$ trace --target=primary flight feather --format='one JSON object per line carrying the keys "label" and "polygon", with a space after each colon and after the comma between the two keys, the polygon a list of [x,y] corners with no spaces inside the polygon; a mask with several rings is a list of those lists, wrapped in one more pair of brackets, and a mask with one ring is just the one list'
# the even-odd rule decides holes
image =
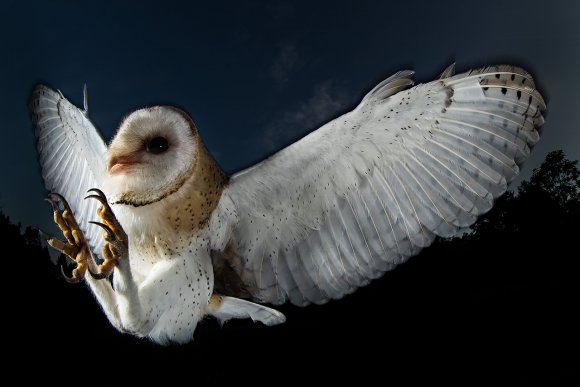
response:
{"label": "primary flight feather", "polygon": [[[115,328],[160,343],[191,341],[197,322],[209,314],[222,321],[234,318],[250,318],[271,325],[285,321],[283,314],[254,302],[280,304],[288,300],[296,305],[321,304],[353,292],[430,245],[436,236],[452,237],[471,225],[504,192],[537,141],[546,106],[529,73],[517,67],[503,65],[483,68],[456,75],[452,65],[435,81],[413,87],[412,71],[401,71],[374,87],[354,110],[339,117],[257,165],[227,178],[203,145],[193,120],[184,112],[174,107],[158,106],[135,111],[124,120],[108,148],[83,110],[76,108],[59,93],[40,85],[33,92],[31,105],[43,175],[55,216],[66,241],[46,235],[48,242],[77,262],[70,282],[86,281]],[[105,280],[112,273],[112,282]]]}

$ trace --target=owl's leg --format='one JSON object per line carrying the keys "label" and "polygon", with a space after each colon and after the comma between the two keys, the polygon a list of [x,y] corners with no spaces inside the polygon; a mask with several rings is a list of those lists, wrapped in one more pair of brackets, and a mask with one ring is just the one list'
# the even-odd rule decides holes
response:
{"label": "owl's leg", "polygon": [[[86,197],[100,201],[101,205],[96,211],[102,222],[90,222],[101,227],[106,243],[102,251],[104,262],[98,266],[96,272],[89,267],[90,275],[87,280],[104,309],[114,307],[120,323],[119,330],[141,337],[145,336],[151,329],[153,321],[145,315],[138,287],[134,280],[130,266],[129,257],[128,237],[109,205],[106,196],[101,190],[94,188],[88,191],[96,193]],[[107,281],[97,281],[109,276],[115,270],[113,278],[114,290],[111,295],[108,289],[103,298],[98,294],[98,283]]]}
{"label": "owl's leg", "polygon": [[106,243],[102,251],[104,262],[98,266],[96,271],[89,270],[92,277],[96,279],[102,279],[107,277],[111,274],[113,270],[118,264],[119,260],[128,257],[128,237],[112,211],[107,201],[105,194],[99,189],[93,188],[88,191],[96,194],[87,196],[87,198],[92,198],[97,200],[102,204],[97,210],[97,215],[101,218],[102,222],[89,222],[103,228],[103,232]]}
{"label": "owl's leg", "polygon": [[[50,246],[63,253],[75,262],[76,266],[72,272],[72,277],[67,277],[61,267],[62,274],[67,282],[72,283],[78,283],[83,279],[89,266],[94,263],[84,236],[77,223],[67,202],[60,194],[54,193],[50,193],[46,200],[51,204],[54,216],[54,220],[62,232],[67,241],[66,243],[53,236],[40,232],[41,236],[47,241]],[[53,198],[59,199],[64,209],[61,211],[58,205]]]}

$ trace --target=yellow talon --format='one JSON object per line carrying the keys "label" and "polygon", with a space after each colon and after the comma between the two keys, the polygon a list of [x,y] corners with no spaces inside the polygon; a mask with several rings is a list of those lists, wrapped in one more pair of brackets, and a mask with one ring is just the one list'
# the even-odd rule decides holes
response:
{"label": "yellow talon", "polygon": [[[66,239],[66,243],[55,237],[40,231],[40,235],[46,240],[49,245],[62,253],[75,262],[76,266],[72,272],[72,277],[67,277],[61,265],[61,272],[65,280],[70,283],[79,283],[84,277],[87,270],[87,261],[90,257],[87,245],[82,232],[73,216],[70,207],[62,195],[55,193],[50,193],[46,200],[50,203],[53,211],[54,220]],[[53,197],[60,201],[64,209],[62,212]]]}
{"label": "yellow talon", "polygon": [[[76,266],[72,271],[72,276],[68,277],[61,266],[61,271],[65,280],[70,283],[78,283],[85,277],[87,270],[94,279],[106,279],[118,264],[118,259],[126,254],[127,246],[126,247],[127,236],[112,211],[103,192],[97,189],[88,190],[97,194],[87,196],[85,199],[92,198],[98,200],[101,204],[96,211],[102,222],[89,221],[102,228],[106,243],[103,249],[103,263],[97,266],[92,257],[88,245],[68,203],[63,196],[57,193],[50,193],[46,200],[51,204],[55,221],[66,239],[66,243],[54,237],[41,232],[41,236],[46,240],[50,246],[63,253],[75,262]],[[61,203],[63,210],[61,211],[57,202]]]}
{"label": "yellow talon", "polygon": [[104,262],[97,266],[98,271],[94,272],[89,267],[89,272],[94,279],[102,279],[108,277],[113,271],[118,264],[119,258],[123,256],[121,249],[126,249],[126,242],[127,238],[125,233],[111,209],[104,193],[97,189],[90,189],[89,192],[95,192],[96,194],[85,197],[85,199],[93,198],[102,204],[97,208],[97,214],[103,222],[90,221],[89,222],[102,228],[105,241],[107,242],[103,248],[102,254]]}

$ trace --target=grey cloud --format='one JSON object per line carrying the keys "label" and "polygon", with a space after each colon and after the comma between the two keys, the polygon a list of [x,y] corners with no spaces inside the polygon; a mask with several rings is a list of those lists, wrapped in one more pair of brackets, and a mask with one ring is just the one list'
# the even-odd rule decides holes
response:
{"label": "grey cloud", "polygon": [[313,89],[311,97],[306,101],[285,112],[277,119],[268,124],[266,128],[266,134],[263,138],[263,143],[271,151],[276,150],[274,147],[282,141],[286,143],[305,135],[315,129],[336,117],[343,112],[349,101],[347,90],[343,86],[337,85],[333,80],[328,80],[318,84]]}

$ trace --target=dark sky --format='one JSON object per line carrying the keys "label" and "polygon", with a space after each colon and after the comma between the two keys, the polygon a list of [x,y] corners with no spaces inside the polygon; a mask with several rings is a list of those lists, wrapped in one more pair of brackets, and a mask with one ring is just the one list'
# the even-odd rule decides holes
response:
{"label": "dark sky", "polygon": [[162,103],[180,106],[193,116],[210,151],[229,174],[252,164],[341,113],[353,108],[367,91],[384,78],[401,69],[414,69],[419,82],[429,81],[454,60],[459,71],[490,64],[508,63],[519,65],[531,71],[548,102],[549,111],[542,139],[523,171],[526,178],[550,150],[563,149],[571,159],[580,159],[580,137],[576,116],[579,110],[580,70],[580,2],[511,1],[377,2],[352,1],[314,2],[181,2],[156,0],[103,5],[102,1],[83,2],[63,1],[5,1],[2,6],[0,28],[2,54],[0,64],[3,150],[0,157],[4,170],[0,185],[0,208],[12,218],[24,224],[49,228],[51,217],[39,171],[27,103],[32,87],[40,81],[60,90],[70,99],[81,106],[83,84],[88,83],[90,116],[108,142],[122,117],[138,107]]}

